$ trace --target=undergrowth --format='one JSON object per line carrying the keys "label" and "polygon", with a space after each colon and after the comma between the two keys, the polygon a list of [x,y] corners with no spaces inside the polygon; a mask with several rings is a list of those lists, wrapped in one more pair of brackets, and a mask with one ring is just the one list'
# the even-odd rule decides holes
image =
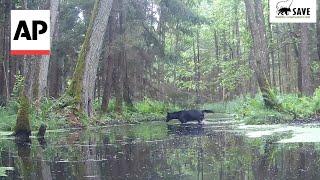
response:
{"label": "undergrowth", "polygon": [[[134,108],[126,106],[124,102],[122,108],[123,109],[122,113],[117,113],[115,109],[115,100],[113,99],[110,101],[108,109],[108,113],[102,114],[100,116],[97,121],[100,123],[107,123],[111,121],[123,122],[132,123],[147,121],[165,120],[165,116],[168,111],[176,111],[180,110],[179,106],[173,104],[160,101],[154,100],[147,98],[143,99],[145,100],[135,102],[133,103],[133,107]],[[94,106],[96,110],[96,112],[99,112],[101,102],[102,101],[99,100],[95,101]]]}
{"label": "undergrowth", "polygon": [[254,97],[247,96],[239,98],[229,102],[223,103],[208,104],[204,105],[204,109],[205,108],[211,109],[216,112],[234,114],[236,118],[240,120],[244,120],[248,124],[271,124],[286,123],[294,121],[292,120],[313,118],[320,115],[320,88],[318,88],[312,97],[302,96],[297,95],[299,94],[285,94],[275,93],[274,99],[279,105],[279,107],[272,109],[265,107],[262,96],[261,95],[257,95]]}
{"label": "undergrowth", "polygon": [[[179,110],[179,107],[173,104],[163,102],[145,98],[144,100],[133,103],[134,107],[129,108],[123,103],[123,111],[120,113],[115,112],[115,100],[110,100],[108,112],[104,114],[100,113],[100,105],[101,101],[98,100],[94,102],[95,114],[94,118],[90,119],[86,117],[79,118],[83,126],[97,125],[115,123],[134,123],[138,122],[147,121],[164,120],[166,112]],[[72,111],[69,107],[60,108],[65,105],[63,98],[57,100],[44,98],[39,102],[35,102],[32,106],[29,111],[29,115],[31,127],[32,131],[37,131],[41,124],[46,124],[49,129],[56,129],[67,128],[72,127],[65,114],[69,114],[65,111]],[[16,122],[17,114],[19,107],[19,103],[12,97],[12,101],[10,101],[6,107],[0,107],[0,131],[13,131]]]}

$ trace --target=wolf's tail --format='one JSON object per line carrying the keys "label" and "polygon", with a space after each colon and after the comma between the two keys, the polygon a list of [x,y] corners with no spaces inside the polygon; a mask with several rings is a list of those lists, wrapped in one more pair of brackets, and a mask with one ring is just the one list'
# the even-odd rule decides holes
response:
{"label": "wolf's tail", "polygon": [[202,110],[202,113],[215,113],[211,110]]}

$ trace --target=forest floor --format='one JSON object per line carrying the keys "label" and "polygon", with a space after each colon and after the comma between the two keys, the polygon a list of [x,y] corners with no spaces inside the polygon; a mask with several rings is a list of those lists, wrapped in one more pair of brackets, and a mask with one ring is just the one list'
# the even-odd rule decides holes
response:
{"label": "forest floor", "polygon": [[[277,103],[281,105],[281,110],[275,109],[268,109],[264,106],[262,98],[259,94],[254,97],[246,96],[231,101],[219,103],[209,103],[198,107],[197,109],[205,109],[212,110],[216,113],[229,114],[238,120],[242,120],[247,124],[270,124],[293,123],[297,124],[315,122],[320,122],[320,89],[317,89],[312,97],[300,96],[296,94],[281,94],[274,96]],[[103,114],[99,112],[101,102],[97,100],[94,104],[96,114],[94,118],[90,119],[86,117],[80,118],[78,124],[74,124],[70,123],[70,119],[60,111],[56,111],[55,105],[60,103],[54,100],[45,99],[36,107],[31,107],[29,116],[32,130],[36,131],[42,124],[46,124],[50,130],[82,126],[80,127],[95,126],[102,126],[118,124],[146,122],[147,121],[163,121],[166,117],[166,113],[176,111],[183,109],[190,109],[195,107],[184,105],[178,106],[173,104],[147,99],[139,102],[135,102],[131,108],[127,107],[124,104],[122,108],[122,113],[116,113],[114,100],[111,101],[109,106],[108,113]],[[15,125],[19,103],[16,101],[12,101],[5,107],[0,107],[0,131],[12,131]]]}
{"label": "forest floor", "polygon": [[[131,124],[149,121],[161,121],[165,120],[167,112],[180,110],[181,108],[178,106],[170,103],[166,103],[145,98],[143,101],[133,103],[133,107],[122,106],[122,113],[116,112],[115,101],[111,100],[107,113],[101,113],[100,110],[101,101],[94,102],[95,114],[93,118],[84,117],[78,118],[73,117],[70,108],[58,109],[57,107],[62,103],[57,100],[44,99],[37,107],[33,106],[30,109],[29,118],[32,130],[37,131],[42,124],[46,124],[49,130],[51,130],[77,127],[98,126],[102,126],[120,124]],[[0,107],[0,131],[13,131],[16,121],[19,104],[16,100],[8,103],[7,107]]]}
{"label": "forest floor", "polygon": [[228,102],[211,104],[205,104],[203,108],[214,110],[212,111],[218,112],[232,114],[234,115],[236,119],[243,120],[248,124],[252,125],[257,124],[270,124],[293,123],[308,123],[313,122],[320,121],[320,88],[318,88],[312,97],[302,96],[297,95],[299,94],[283,94],[277,93],[274,95],[274,99],[278,105],[279,105],[280,109],[269,109],[265,107],[261,95],[257,95],[253,97],[248,96],[239,98]]}

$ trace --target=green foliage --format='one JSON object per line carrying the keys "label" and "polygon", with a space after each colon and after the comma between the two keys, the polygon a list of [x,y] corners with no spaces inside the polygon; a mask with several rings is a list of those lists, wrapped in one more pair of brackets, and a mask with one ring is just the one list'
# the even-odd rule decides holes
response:
{"label": "green foliage", "polygon": [[17,74],[16,76],[15,74],[15,82],[12,94],[11,93],[11,98],[15,99],[19,97],[19,95],[22,90],[24,86],[24,78],[21,74]]}
{"label": "green foliage", "polygon": [[313,107],[315,112],[319,114],[320,112],[320,87],[318,87],[315,92],[312,100],[314,102]]}
{"label": "green foliage", "polygon": [[47,125],[49,129],[57,129],[62,128],[69,127],[68,121],[64,115],[58,107],[61,102],[57,100],[43,98],[39,104],[39,108],[33,105],[27,109],[25,108],[18,108],[21,106],[27,107],[26,106],[25,102],[20,103],[16,101],[10,101],[9,106],[0,108],[0,130],[5,131],[13,131],[15,126],[17,117],[18,109],[20,114],[18,118],[26,117],[27,112],[29,114],[28,117],[32,132],[33,131],[37,131],[41,124],[43,123]]}
{"label": "green foliage", "polygon": [[[204,22],[206,19],[203,17],[201,18],[188,7],[183,3],[179,0],[162,0],[160,4],[161,6],[165,5],[165,7],[169,9],[170,14],[177,18],[177,19],[181,20],[185,22],[191,22],[195,24],[195,23]],[[195,5],[195,4],[196,3],[192,4]]]}
{"label": "green foliage", "polygon": [[270,95],[273,100],[277,104],[277,108],[271,109],[265,107],[263,99],[261,95],[257,95],[253,97],[248,96],[239,98],[228,102],[214,103],[204,104],[201,109],[208,109],[212,110],[217,113],[226,113],[235,115],[236,119],[243,120],[248,124],[263,124],[286,123],[296,119],[304,119],[316,116],[320,113],[320,87],[315,92],[313,97],[300,96],[297,94],[280,94],[273,90],[270,93]]}
{"label": "green foliage", "polygon": [[14,129],[17,116],[16,112],[14,112],[8,107],[0,107],[0,130],[3,131],[13,131],[13,129]]}
{"label": "green foliage", "polygon": [[159,101],[152,100],[148,98],[143,99],[145,100],[135,103],[135,108],[136,108],[138,113],[145,114],[153,113],[160,114],[164,114],[168,111],[178,110],[178,107],[172,104],[168,103],[166,103]]}
{"label": "green foliage", "polygon": [[[61,111],[59,111],[60,100],[49,99],[47,98],[42,98],[38,107],[32,106],[31,110],[32,128],[34,130],[38,130],[38,129],[41,125],[42,124],[46,124],[48,127],[48,129],[56,129],[60,128],[67,127],[69,126],[65,116],[64,115]],[[68,109],[67,107],[66,110]]]}
{"label": "green foliage", "polygon": [[315,76],[316,79],[320,71],[320,62],[318,61],[312,61],[311,67],[312,71]]}
{"label": "green foliage", "polygon": [[24,133],[31,133],[31,129],[29,119],[29,111],[30,105],[28,99],[25,94],[21,93],[20,97],[19,98],[19,105],[20,105],[17,116],[16,124],[14,130],[15,134]]}
{"label": "green foliage", "polygon": [[204,104],[202,107],[202,109],[205,109],[214,111],[216,113],[236,114],[237,110],[242,107],[243,98],[237,98],[237,99],[230,101],[226,102],[210,103]]}
{"label": "green foliage", "polygon": [[[131,123],[135,123],[145,121],[149,121],[162,120],[165,118],[166,112],[173,111],[177,111],[181,109],[176,105],[170,103],[166,103],[161,101],[157,101],[146,98],[142,101],[134,103],[134,108],[130,108],[123,104],[123,114],[116,113],[115,108],[115,100],[113,99],[109,102],[108,113],[94,119],[89,119],[85,116],[79,115],[79,119],[83,126],[88,126],[97,124],[124,123],[128,122]],[[58,100],[43,98],[37,107],[32,105],[29,109],[29,118],[32,131],[37,131],[42,124],[46,124],[49,130],[59,129],[72,127],[72,124],[69,124],[67,113],[73,111],[72,106],[68,106],[65,102],[70,102],[70,98],[65,97]],[[12,106],[6,107],[0,107],[0,130],[5,131],[13,131],[17,117],[17,111],[15,111],[16,107]],[[101,104],[101,100],[96,100],[94,103],[94,108],[98,114]]]}
{"label": "green foliage", "polygon": [[300,118],[309,117],[314,114],[314,108],[312,104],[314,103],[311,97],[304,97],[306,96],[300,97],[295,94],[289,94],[291,95],[282,96],[281,99],[282,102],[281,103],[283,107],[284,111],[285,111],[291,114],[296,118]]}
{"label": "green foliage", "polygon": [[219,77],[218,81],[221,82],[221,85],[230,91],[234,91],[238,82],[244,82],[242,81],[247,80],[252,76],[252,72],[248,66],[249,65],[239,65],[239,59],[231,59],[233,60],[222,62],[220,65],[220,67],[222,71],[219,75]]}
{"label": "green foliage", "polygon": [[241,107],[236,111],[238,119],[245,119],[248,124],[253,124],[278,123],[289,122],[295,119],[304,119],[312,117],[317,115],[320,111],[320,87],[315,92],[313,97],[300,96],[296,94],[277,94],[276,96],[273,92],[274,100],[281,106],[277,109],[269,109],[265,107],[263,101],[262,96],[258,95],[254,98],[247,97],[240,101]]}
{"label": "green foliage", "polygon": [[23,89],[24,85],[24,77],[22,75],[18,74],[16,75],[15,76],[16,80],[13,89],[13,91],[10,98],[9,102],[8,102],[6,110],[10,111],[9,114],[16,114],[18,112],[19,106],[19,96],[21,93]]}
{"label": "green foliage", "polygon": [[[113,99],[110,101],[108,109],[108,114],[103,114],[101,118],[100,123],[116,122],[126,122],[133,123],[145,121],[149,121],[162,120],[164,119],[167,112],[173,111],[177,111],[181,109],[176,105],[170,103],[166,103],[161,101],[158,101],[147,98],[146,98],[142,101],[136,102],[132,105],[135,107],[131,108],[126,106],[124,102],[123,107],[123,112],[120,114],[115,112],[115,100]],[[96,101],[94,106],[98,109],[99,109],[100,105],[100,101]]]}
{"label": "green foliage", "polygon": [[243,99],[241,103],[241,107],[236,111],[237,118],[241,120],[245,120],[247,124],[261,124],[280,123],[287,122],[293,118],[293,117],[286,113],[280,112],[273,109],[268,109],[265,107],[263,99],[261,95],[258,95],[254,98],[247,97]]}

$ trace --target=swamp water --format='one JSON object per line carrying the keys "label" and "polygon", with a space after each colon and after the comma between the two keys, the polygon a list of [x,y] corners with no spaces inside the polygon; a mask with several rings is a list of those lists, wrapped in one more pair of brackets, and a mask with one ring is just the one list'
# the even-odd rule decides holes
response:
{"label": "swamp water", "polygon": [[208,117],[203,125],[194,124],[182,125],[173,123],[157,122],[144,123],[135,125],[126,125],[98,128],[90,128],[86,130],[72,130],[48,131],[44,139],[31,138],[31,145],[18,145],[8,136],[0,135],[1,160],[0,166],[7,167],[7,177],[0,177],[4,179],[28,179],[43,180],[84,179],[184,179],[287,179],[320,179],[320,124],[298,125],[300,126],[276,125],[247,126],[227,118]]}

